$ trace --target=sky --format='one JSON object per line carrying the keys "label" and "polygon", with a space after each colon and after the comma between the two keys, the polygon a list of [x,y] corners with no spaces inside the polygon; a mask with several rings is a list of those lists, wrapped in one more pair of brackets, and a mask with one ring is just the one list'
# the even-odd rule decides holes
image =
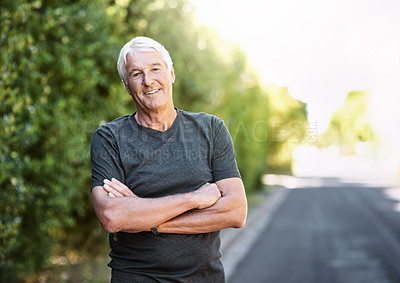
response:
{"label": "sky", "polygon": [[[332,112],[342,105],[348,93],[353,90],[372,89],[371,99],[377,107],[376,112],[380,109],[393,108],[395,103],[399,104],[400,58],[400,1],[394,0],[254,0],[241,1],[232,0],[191,0],[201,21],[218,31],[225,41],[239,43],[249,58],[251,63],[259,72],[264,82],[287,87],[291,96],[308,104],[309,120],[317,124],[321,133],[326,129]],[[372,113],[376,124],[385,123],[384,113]]]}
{"label": "sky", "polygon": [[371,124],[380,141],[379,159],[393,170],[399,170],[400,158],[400,0],[245,0],[190,0],[201,22],[219,32],[221,38],[228,42],[238,43],[246,54],[254,68],[258,71],[264,83],[287,87],[290,95],[295,98],[307,103],[308,117],[310,123],[317,126],[317,131],[320,135],[326,130],[332,113],[342,105],[348,93],[353,90],[369,90],[368,110]]}

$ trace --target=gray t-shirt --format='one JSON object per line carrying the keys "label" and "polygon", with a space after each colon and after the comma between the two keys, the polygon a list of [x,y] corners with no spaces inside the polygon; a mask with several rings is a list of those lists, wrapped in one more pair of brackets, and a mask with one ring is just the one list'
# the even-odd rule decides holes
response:
{"label": "gray t-shirt", "polygon": [[[204,113],[192,113],[177,109],[177,117],[168,131],[162,132],[141,126],[135,121],[134,114],[121,117],[100,127],[94,134],[91,147],[92,177],[92,187],[103,185],[103,179],[115,178],[123,182],[139,197],[148,198],[160,197],[194,191],[206,182],[213,182],[232,177],[240,177],[236,162],[232,140],[222,120],[215,116]],[[132,280],[143,282],[224,282],[224,274],[221,262],[220,241],[219,232],[199,234],[162,234],[155,236],[149,232],[133,233],[118,232],[116,238],[111,233],[109,238],[111,249],[109,266]]]}

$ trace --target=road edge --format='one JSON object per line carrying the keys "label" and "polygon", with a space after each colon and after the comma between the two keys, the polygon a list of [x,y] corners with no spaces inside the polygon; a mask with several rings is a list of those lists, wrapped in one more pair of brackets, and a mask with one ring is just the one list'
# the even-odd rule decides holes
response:
{"label": "road edge", "polygon": [[280,206],[285,199],[288,193],[288,189],[282,186],[276,186],[271,193],[268,194],[262,202],[249,212],[245,226],[240,229],[226,229],[221,232],[221,246],[222,256],[221,260],[224,266],[226,281],[231,277],[237,265],[242,261],[249,251],[258,237],[269,224],[273,214]]}

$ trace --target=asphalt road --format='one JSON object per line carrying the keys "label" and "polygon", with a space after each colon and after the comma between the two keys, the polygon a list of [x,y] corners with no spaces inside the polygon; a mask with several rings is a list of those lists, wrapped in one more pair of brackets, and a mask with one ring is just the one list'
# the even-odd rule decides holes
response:
{"label": "asphalt road", "polygon": [[[237,263],[229,276],[228,283],[394,283],[400,282],[400,202],[399,195],[400,189],[396,187],[359,184],[355,183],[342,183],[330,180],[330,182],[320,182],[320,185],[286,190],[286,195],[270,218],[266,220],[259,216],[260,221],[268,221],[264,228],[260,230],[252,244]],[[390,197],[395,194],[398,199]]]}

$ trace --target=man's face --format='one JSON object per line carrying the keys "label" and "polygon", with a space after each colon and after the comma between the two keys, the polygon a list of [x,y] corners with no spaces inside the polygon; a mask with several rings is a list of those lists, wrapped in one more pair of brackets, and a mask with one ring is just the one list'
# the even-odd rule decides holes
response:
{"label": "man's face", "polygon": [[172,98],[172,85],[175,79],[173,67],[169,72],[166,64],[159,53],[154,51],[140,51],[142,52],[129,53],[126,58],[127,83],[125,86],[128,92],[132,97],[136,104],[138,110],[149,111],[161,110],[165,107],[173,105]]}

